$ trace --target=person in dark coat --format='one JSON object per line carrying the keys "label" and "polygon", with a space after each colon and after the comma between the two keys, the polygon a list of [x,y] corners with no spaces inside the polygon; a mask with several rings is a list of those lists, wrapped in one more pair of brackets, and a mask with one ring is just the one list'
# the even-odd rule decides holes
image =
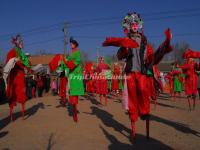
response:
{"label": "person in dark coat", "polygon": [[30,76],[29,75],[26,79],[26,95],[28,100],[32,98],[32,81]]}
{"label": "person in dark coat", "polygon": [[49,74],[46,75],[45,86],[45,92],[48,93],[50,88],[51,79],[49,75]]}
{"label": "person in dark coat", "polygon": [[5,87],[6,89],[5,85],[5,81],[4,81],[2,72],[0,72],[0,103],[4,101],[6,97],[5,94],[6,96],[5,91]]}
{"label": "person in dark coat", "polygon": [[44,84],[41,76],[39,75],[36,81],[37,83],[37,85],[38,97],[42,97],[43,92],[43,88]]}

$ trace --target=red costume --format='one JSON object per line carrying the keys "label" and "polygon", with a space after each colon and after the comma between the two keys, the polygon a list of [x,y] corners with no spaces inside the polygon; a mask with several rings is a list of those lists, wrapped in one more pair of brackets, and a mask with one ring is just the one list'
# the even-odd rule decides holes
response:
{"label": "red costume", "polygon": [[[7,95],[7,96],[9,99],[9,103],[10,107],[14,107],[16,104],[16,102],[21,103],[23,105],[24,105],[26,101],[26,97],[25,92],[26,91],[25,86],[25,75],[24,71],[25,67],[20,61],[16,62],[16,63],[14,67],[11,71],[8,77]],[[18,56],[14,48],[10,50],[7,55],[6,63],[8,63],[9,60],[15,57],[19,57]]]}
{"label": "red costume", "polygon": [[191,110],[190,102],[190,98],[194,99],[193,100],[193,110],[195,107],[195,100],[197,92],[197,85],[198,81],[197,83],[198,78],[196,73],[195,71],[200,68],[199,67],[198,64],[193,61],[194,60],[189,59],[188,60],[184,65],[180,66],[181,69],[182,67],[183,72],[185,75],[185,92],[188,97],[188,99],[189,109]]}
{"label": "red costume", "polygon": [[30,63],[28,59],[25,55],[21,49],[23,46],[23,42],[20,36],[21,35],[17,35],[15,39],[14,37],[12,40],[13,44],[15,44],[15,48],[14,48],[9,51],[7,55],[6,64],[5,69],[6,67],[10,68],[11,64],[10,66],[11,61],[12,63],[14,67],[9,70],[11,70],[8,76],[8,80],[7,89],[6,93],[9,101],[10,113],[10,119],[12,122],[13,118],[13,109],[15,105],[16,107],[17,102],[21,104],[22,106],[22,115],[24,119],[24,109],[26,100],[26,96],[25,91],[26,91],[25,84],[25,72],[24,74],[25,67],[28,71],[32,71],[28,68],[30,64]]}
{"label": "red costume", "polygon": [[107,102],[108,86],[108,82],[105,75],[104,71],[110,68],[109,67],[105,62],[104,64],[104,60],[101,56],[99,59],[99,63],[96,69],[98,74],[97,77],[96,85],[97,89],[96,88],[96,93],[100,95],[100,102],[102,105],[102,96],[106,97],[105,98],[105,104],[107,105],[108,100]]}
{"label": "red costume", "polygon": [[89,93],[94,93],[94,89],[95,91],[94,86],[94,82],[92,78],[93,76],[93,66],[91,62],[87,62],[89,63],[86,63],[85,68],[85,75],[87,79],[86,80],[86,91]]}
{"label": "red costume", "polygon": [[165,80],[167,80],[169,85],[169,92],[172,97],[173,95],[173,84],[174,86],[173,81],[173,76],[171,72],[166,75],[165,76]]}
{"label": "red costume", "polygon": [[[160,62],[164,55],[172,50],[170,43],[171,37],[171,33],[169,29],[165,32],[166,36],[166,40],[161,44],[155,53],[148,56],[147,58],[154,58],[146,64],[146,57],[147,41],[143,33],[143,28],[141,33],[143,34],[139,33],[139,28],[142,28],[143,22],[139,15],[135,13],[128,13],[124,20],[123,25],[125,33],[127,37],[116,45],[116,39],[113,39],[114,42],[112,42],[112,38],[110,38],[103,43],[103,46],[118,46],[120,45],[121,47],[117,54],[119,60],[126,59],[126,65],[125,70],[127,78],[128,96],[128,111],[131,122],[132,132],[134,140],[135,138],[135,123],[139,116],[147,121],[146,122],[147,134],[147,138],[149,138],[149,127],[150,107],[150,102],[148,93],[147,78],[146,76],[149,71],[153,72],[153,65],[157,65]],[[133,40],[132,44],[124,44],[125,39]],[[122,46],[119,43],[123,43]]]}
{"label": "red costume", "polygon": [[114,91],[118,91],[119,89],[119,83],[120,69],[117,65],[114,64],[113,67],[113,75],[111,81],[111,90]]}
{"label": "red costume", "polygon": [[64,76],[66,75],[61,73],[59,85],[59,95],[61,98],[61,102],[59,102],[63,105],[67,104],[66,103],[66,94],[67,90],[66,92],[67,88],[67,78]]}

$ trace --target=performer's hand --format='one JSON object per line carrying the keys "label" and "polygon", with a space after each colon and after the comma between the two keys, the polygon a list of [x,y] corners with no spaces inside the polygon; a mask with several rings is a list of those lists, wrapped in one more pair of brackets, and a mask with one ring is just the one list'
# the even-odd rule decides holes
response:
{"label": "performer's hand", "polygon": [[18,57],[15,59],[15,62],[21,61],[20,60]]}
{"label": "performer's hand", "polygon": [[170,28],[168,28],[165,32],[166,40],[169,41],[172,39],[172,34]]}

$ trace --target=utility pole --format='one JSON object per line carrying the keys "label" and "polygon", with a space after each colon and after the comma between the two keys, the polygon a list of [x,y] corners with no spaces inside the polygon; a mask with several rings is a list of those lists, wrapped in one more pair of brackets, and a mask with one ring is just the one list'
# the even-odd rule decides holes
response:
{"label": "utility pole", "polygon": [[64,34],[64,56],[66,56],[67,52],[66,53],[67,49],[67,24],[68,23],[64,22],[64,26],[63,30]]}
{"label": "utility pole", "polygon": [[100,47],[97,47],[97,63],[98,65],[99,53]]}

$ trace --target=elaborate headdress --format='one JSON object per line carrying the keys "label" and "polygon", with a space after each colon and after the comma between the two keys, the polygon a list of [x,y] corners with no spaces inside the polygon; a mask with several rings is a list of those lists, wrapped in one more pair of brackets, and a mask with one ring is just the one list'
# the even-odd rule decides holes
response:
{"label": "elaborate headdress", "polygon": [[20,47],[18,46],[21,45],[23,46],[23,42],[22,37],[18,34],[17,33],[16,37],[12,37],[12,41],[11,39],[12,45],[13,43],[16,47]]}
{"label": "elaborate headdress", "polygon": [[137,23],[140,30],[144,29],[143,28],[143,23],[144,23],[140,16],[140,15],[135,12],[133,13],[128,13],[123,20],[123,21],[122,25],[124,29],[128,30],[129,33],[131,28],[131,27],[133,23]]}

